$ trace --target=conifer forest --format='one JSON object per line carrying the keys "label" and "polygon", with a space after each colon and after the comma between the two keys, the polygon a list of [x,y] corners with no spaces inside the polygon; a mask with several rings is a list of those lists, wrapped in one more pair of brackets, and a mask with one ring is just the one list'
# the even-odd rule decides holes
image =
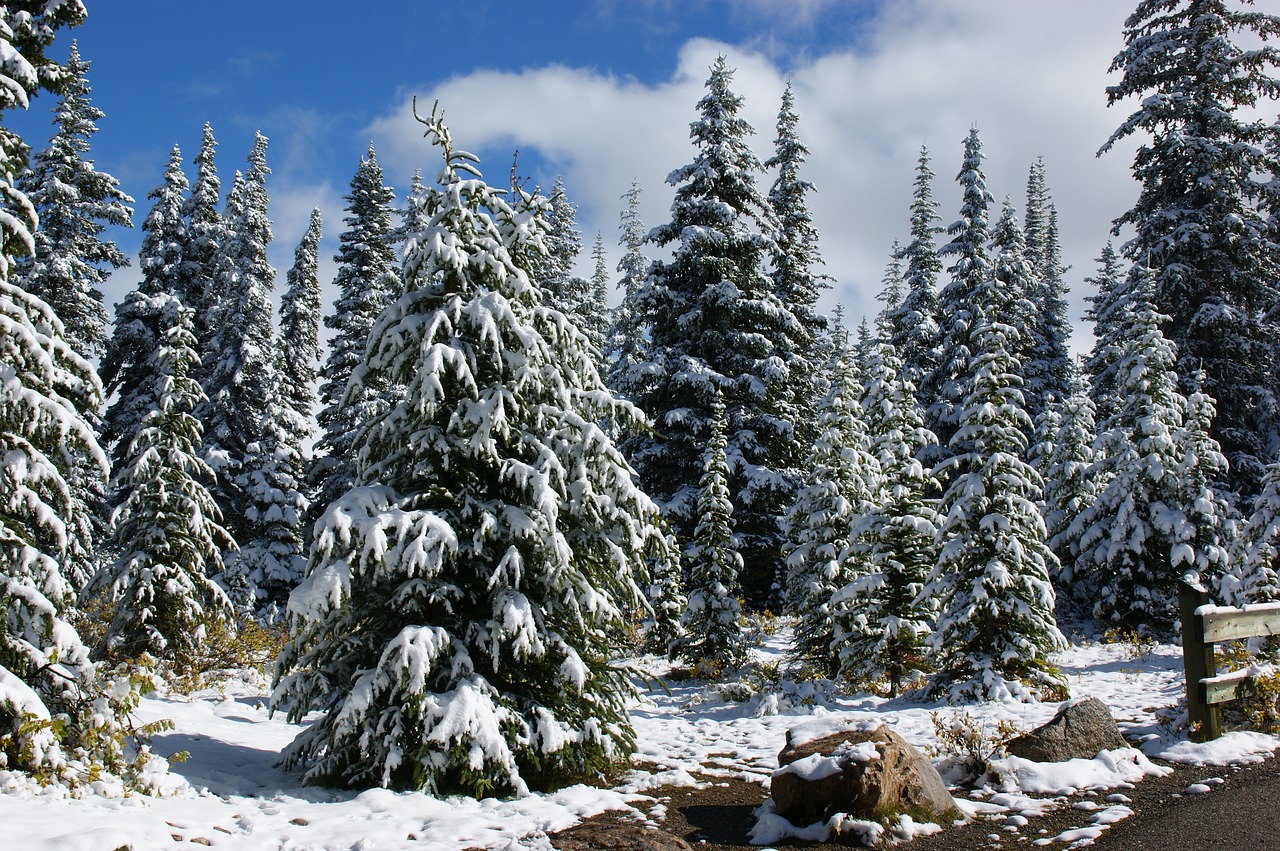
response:
{"label": "conifer forest", "polygon": [[[112,120],[93,104],[91,64],[72,39],[92,0],[8,0],[0,9],[0,111],[54,105],[48,143],[0,129],[0,774],[87,795],[105,781],[132,794],[163,795],[167,764],[148,744],[165,726],[138,722],[135,710],[148,694],[257,659],[269,680],[269,712],[302,729],[278,754],[278,765],[305,785],[482,797],[520,797],[617,772],[638,748],[631,658],[654,655],[697,682],[740,682],[762,620],[788,623],[787,676],[847,694],[912,695],[950,705],[1066,700],[1073,689],[1056,658],[1083,634],[1178,642],[1178,580],[1192,573],[1221,605],[1280,602],[1280,120],[1280,57],[1280,17],[1238,0],[1137,0],[1099,100],[1120,106],[1101,158],[1132,148],[1137,194],[1089,271],[1066,267],[1049,161],[1027,162],[1025,190],[996,201],[979,127],[955,126],[958,174],[935,174],[929,148],[901,178],[899,241],[885,254],[879,315],[861,318],[819,307],[831,287],[810,205],[805,120],[789,85],[769,129],[747,123],[731,57],[719,57],[687,112],[693,158],[672,164],[667,186],[633,186],[617,203],[617,233],[582,234],[570,185],[536,186],[503,163],[480,162],[447,124],[448,103],[416,102],[424,170],[392,179],[372,146],[357,151],[340,222],[313,211],[287,271],[269,265],[271,145],[262,133],[234,140],[248,158],[230,167],[208,123],[197,151],[173,149],[140,201],[92,162],[96,125]],[[116,304],[104,303],[103,281],[128,264],[141,281]],[[1072,339],[1069,290],[1085,293],[1093,339]],[[641,222],[641,192],[671,197],[663,221]],[[338,233],[335,279],[321,281],[320,239]],[[126,258],[109,234],[137,223],[139,255]],[[753,154],[753,133],[772,140],[767,159]]]}

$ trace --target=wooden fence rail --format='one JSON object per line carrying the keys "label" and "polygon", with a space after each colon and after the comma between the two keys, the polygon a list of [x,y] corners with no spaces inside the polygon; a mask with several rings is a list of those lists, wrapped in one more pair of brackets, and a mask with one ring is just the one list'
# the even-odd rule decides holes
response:
{"label": "wooden fence rail", "polygon": [[1254,605],[1238,608],[1212,605],[1204,588],[1184,577],[1179,584],[1183,650],[1189,720],[1192,738],[1203,741],[1219,738],[1222,733],[1218,704],[1239,697],[1239,687],[1249,678],[1247,669],[1218,675],[1214,643],[1247,638],[1280,635],[1280,603]]}

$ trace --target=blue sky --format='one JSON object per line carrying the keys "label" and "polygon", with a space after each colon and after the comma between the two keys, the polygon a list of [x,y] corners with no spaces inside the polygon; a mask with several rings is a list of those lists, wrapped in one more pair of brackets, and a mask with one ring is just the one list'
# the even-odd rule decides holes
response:
{"label": "blue sky", "polygon": [[[974,123],[983,133],[991,191],[1021,206],[1028,167],[1042,155],[1060,214],[1077,315],[1110,221],[1133,201],[1129,147],[1096,160],[1094,153],[1126,113],[1105,107],[1106,66],[1121,45],[1121,24],[1131,4],[1113,0],[682,0],[607,0],[455,3],[378,0],[362,6],[325,0],[184,2],[171,0],[87,0],[89,21],[71,32],[90,67],[93,102],[107,113],[93,142],[93,159],[135,198],[138,225],[174,142],[190,162],[207,120],[219,141],[218,167],[225,186],[248,152],[256,129],[270,137],[268,187],[276,239],[271,255],[281,279],[313,205],[325,215],[322,276],[331,276],[345,193],[358,159],[371,142],[399,197],[417,166],[431,179],[437,160],[408,113],[412,96],[427,105],[439,97],[459,145],[477,152],[492,183],[503,183],[515,148],[521,148],[521,171],[546,188],[562,175],[588,245],[598,229],[615,261],[621,196],[635,178],[643,188],[642,217],[650,227],[666,220],[672,195],[665,175],[692,158],[687,131],[711,61],[727,54],[762,158],[770,155],[779,96],[787,78],[795,83],[801,133],[812,151],[807,175],[819,189],[812,203],[828,268],[838,282],[826,302],[843,301],[853,322],[877,309],[874,299],[892,238],[904,236],[914,163],[922,143],[930,148],[944,224],[954,218],[960,198],[954,181],[962,140]],[[15,124],[35,148],[48,139],[53,98],[45,94]],[[114,275],[106,294],[113,303],[138,279],[135,268]],[[136,255],[137,230],[113,234],[127,253]]]}

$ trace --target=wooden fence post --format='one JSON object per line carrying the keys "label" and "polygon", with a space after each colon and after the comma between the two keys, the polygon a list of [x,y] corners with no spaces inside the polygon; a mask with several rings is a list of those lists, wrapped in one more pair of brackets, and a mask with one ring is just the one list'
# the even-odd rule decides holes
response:
{"label": "wooden fence post", "polygon": [[1214,645],[1204,640],[1204,618],[1196,614],[1196,608],[1209,603],[1208,593],[1198,585],[1193,585],[1183,578],[1179,583],[1183,651],[1190,733],[1190,739],[1201,741],[1207,741],[1221,737],[1221,728],[1217,704],[1208,704],[1205,699],[1205,688],[1200,680],[1217,675]]}

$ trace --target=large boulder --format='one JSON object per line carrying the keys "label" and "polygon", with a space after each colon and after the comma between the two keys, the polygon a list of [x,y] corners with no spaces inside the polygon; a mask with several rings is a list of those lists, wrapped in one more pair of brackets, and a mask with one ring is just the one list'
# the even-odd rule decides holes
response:
{"label": "large boulder", "polygon": [[587,822],[549,836],[553,846],[561,851],[694,851],[688,843],[676,836],[658,829],[636,824],[611,824]]}
{"label": "large boulder", "polygon": [[896,812],[908,812],[918,818],[940,818],[955,810],[955,804],[939,774],[924,754],[885,725],[873,728],[849,730],[810,741],[792,744],[792,733],[788,733],[786,746],[779,755],[779,768],[772,776],[771,793],[777,813],[797,825],[808,825],[838,812],[869,818]]}
{"label": "large boulder", "polygon": [[1128,747],[1106,705],[1095,696],[1064,702],[1052,720],[1040,727],[1009,742],[1006,746],[1007,754],[1038,762],[1062,762],[1072,759],[1093,759],[1100,751]]}

